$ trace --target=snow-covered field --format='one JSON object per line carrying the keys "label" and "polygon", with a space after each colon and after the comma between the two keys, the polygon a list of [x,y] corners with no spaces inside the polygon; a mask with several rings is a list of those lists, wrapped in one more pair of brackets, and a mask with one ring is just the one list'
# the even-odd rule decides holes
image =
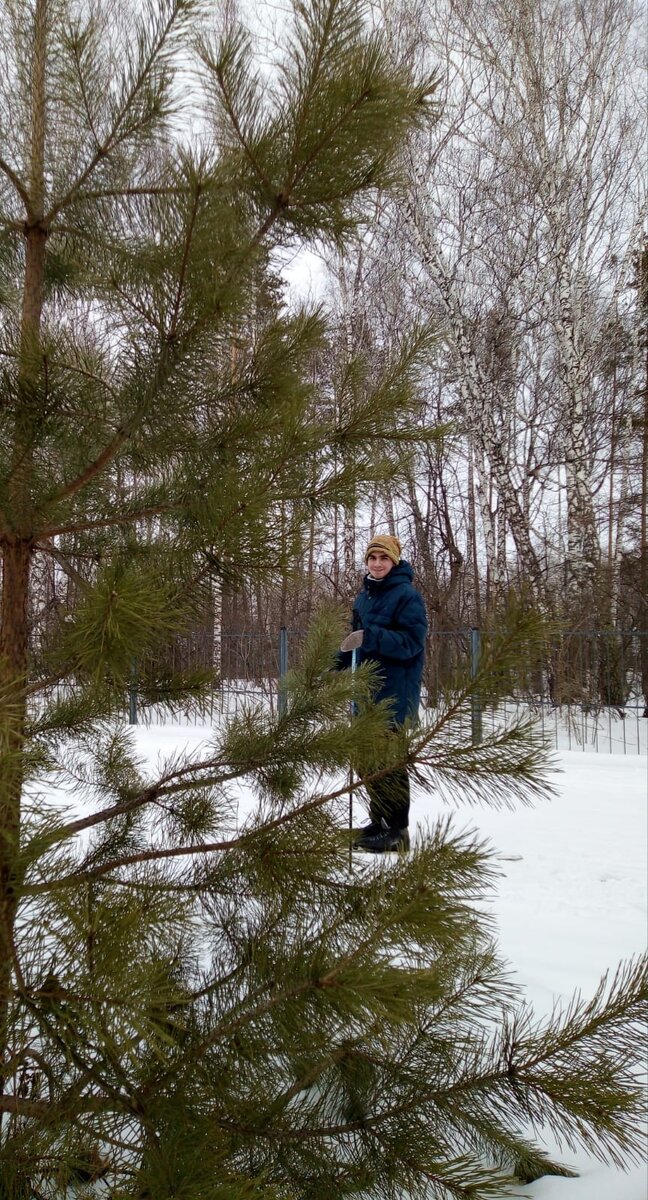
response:
{"label": "snow-covered field", "polygon": [[[481,716],[484,735],[502,724],[532,718],[548,744],[559,750],[593,751],[603,754],[648,755],[648,720],[643,718],[643,703],[636,697],[623,711],[609,707],[593,710],[581,705],[559,707],[538,703],[533,706],[510,699],[502,701],[495,712],[486,708]],[[215,691],[202,714],[193,713],[189,719],[182,711],[171,715],[164,705],[147,707],[138,712],[138,721],[150,726],[195,726],[205,728],[227,716],[232,715],[252,699],[262,703],[272,702],[276,707],[275,685],[253,687],[249,680],[230,680],[224,691]],[[470,715],[464,715],[459,722],[468,738],[471,734]]]}
{"label": "snow-covered field", "polygon": [[[605,969],[614,969],[619,961],[647,948],[648,758],[598,754],[576,750],[559,753],[558,797],[532,808],[511,811],[475,810],[460,816],[462,822],[478,828],[504,856],[503,874],[494,901],[502,950],[538,1014],[550,1011],[554,1003],[580,989],[585,996],[591,995]],[[580,1156],[556,1152],[560,1160],[580,1171],[578,1179],[545,1178],[517,1191],[532,1200],[648,1200],[648,1164],[632,1168],[627,1174]],[[433,800],[417,804],[419,821],[439,811]]]}
{"label": "snow-covered field", "polygon": [[[500,936],[500,947],[539,1016],[579,989],[589,998],[606,969],[613,972],[620,959],[642,952],[647,944],[648,808],[648,757],[642,754],[603,754],[581,749],[562,750],[554,757],[560,773],[555,777],[558,794],[553,800],[517,810],[457,809],[455,819],[456,826],[477,829],[501,854],[503,874],[493,900]],[[555,1151],[559,1159],[579,1171],[578,1179],[546,1177],[515,1191],[529,1200],[648,1200],[648,1165],[634,1166],[626,1173],[603,1165],[586,1156]],[[196,749],[207,740],[208,729],[192,727],[139,727],[133,731],[140,750],[150,762],[181,748]],[[413,826],[423,826],[448,812],[437,793],[416,797],[413,807]]]}

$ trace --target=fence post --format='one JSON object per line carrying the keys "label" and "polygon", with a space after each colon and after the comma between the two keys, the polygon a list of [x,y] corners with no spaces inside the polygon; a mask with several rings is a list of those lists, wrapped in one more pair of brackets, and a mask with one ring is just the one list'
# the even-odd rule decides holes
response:
{"label": "fence post", "polygon": [[288,627],[282,626],[279,632],[279,675],[278,698],[278,711],[280,715],[285,712],[286,700],[283,686],[283,682],[288,670]]}
{"label": "fence post", "polygon": [[[473,745],[479,745],[482,740],[482,712],[481,699],[478,693],[474,691],[471,694],[471,736]],[[471,679],[474,680],[478,676],[480,657],[480,629],[472,627],[470,631],[471,651]]]}
{"label": "fence post", "polygon": [[129,725],[135,725],[138,723],[137,710],[137,665],[134,659],[131,668],[131,675],[129,687]]}

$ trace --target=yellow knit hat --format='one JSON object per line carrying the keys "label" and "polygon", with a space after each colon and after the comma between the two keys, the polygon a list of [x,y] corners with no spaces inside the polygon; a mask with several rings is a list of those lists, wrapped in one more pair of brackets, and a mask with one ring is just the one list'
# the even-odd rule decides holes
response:
{"label": "yellow knit hat", "polygon": [[399,539],[394,536],[388,535],[379,535],[373,537],[370,541],[365,554],[365,564],[370,554],[377,552],[386,554],[393,562],[396,566],[400,561],[401,557],[401,545]]}

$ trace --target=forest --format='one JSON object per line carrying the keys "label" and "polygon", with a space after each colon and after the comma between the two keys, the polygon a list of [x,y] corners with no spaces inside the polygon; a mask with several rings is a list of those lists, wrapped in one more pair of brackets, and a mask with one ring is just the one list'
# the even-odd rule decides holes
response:
{"label": "forest", "polygon": [[[466,737],[473,704],[522,693],[560,705],[648,709],[648,248],[645,231],[642,8],[631,0],[523,0],[487,6],[474,0],[0,0],[0,1200],[489,1200],[547,1175],[571,1177],[562,1152],[577,1147],[620,1169],[642,1159],[645,1112],[640,1056],[648,995],[648,964],[641,954],[609,967],[594,992],[536,1017],[499,951],[487,903],[498,875],[497,853],[474,832],[439,816],[375,869],[355,862],[351,801],[362,786],[399,770],[420,790],[466,806],[531,807],[555,795],[549,750],[529,712]],[[426,701],[415,719],[393,728],[372,663],[335,671],[369,532],[398,534],[422,592],[430,623]],[[299,650],[283,671],[279,706],[251,686],[240,709],[218,712],[203,740],[146,755],[124,716],[130,702],[191,716],[225,683],[227,638],[275,637],[288,627]],[[470,662],[444,650],[480,633],[482,652]]]}
{"label": "forest", "polygon": [[[434,659],[445,635],[471,628],[498,629],[510,604],[529,606],[574,640],[547,655],[548,671],[561,677],[544,689],[551,701],[648,705],[648,423],[648,250],[646,239],[643,45],[640,13],[632,3],[495,7],[463,0],[386,0],[370,6],[371,20],[385,32],[393,59],[430,76],[435,117],[410,136],[398,166],[403,178],[398,190],[378,189],[344,244],[315,237],[305,253],[294,237],[283,237],[256,262],[252,299],[229,332],[225,354],[234,379],[249,370],[251,357],[276,318],[304,300],[327,317],[327,341],[309,350],[307,402],[302,420],[336,429],[334,447],[297,440],[286,453],[301,456],[311,486],[286,487],[275,505],[260,570],[242,546],[214,545],[211,588],[187,644],[191,662],[217,663],[219,635],[276,633],[282,625],[304,632],[322,601],[349,603],[357,586],[366,536],[374,529],[397,531],[413,564],[430,613]],[[69,529],[44,550],[29,614],[34,645],[55,635],[83,572],[85,530]],[[374,464],[339,497],[327,496],[326,473],[353,475],[352,457]],[[259,19],[267,34],[281,38],[281,12],[269,4]],[[145,490],[147,473],[130,469],[116,487]],[[391,391],[406,361],[409,373],[407,406]]]}

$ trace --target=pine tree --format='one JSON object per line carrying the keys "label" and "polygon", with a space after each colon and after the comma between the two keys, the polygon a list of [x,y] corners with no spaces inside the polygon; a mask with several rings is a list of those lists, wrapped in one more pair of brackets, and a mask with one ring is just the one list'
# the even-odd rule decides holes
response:
{"label": "pine tree", "polygon": [[[349,876],[340,824],[349,789],[346,767],[385,739],[386,714],[371,704],[371,671],[350,676],[330,671],[340,623],[326,614],[312,635],[278,716],[252,705],[220,729],[201,758],[176,757],[152,772],[112,714],[129,687],[135,657],[159,655],[202,609],[211,580],[275,567],[288,505],[297,535],[312,517],[390,469],[408,440],[426,332],[405,336],[378,378],[358,361],[344,375],[353,382],[328,421],[314,395],[312,363],[328,337],[323,313],[272,310],[251,329],[248,314],[267,297],[274,250],[316,238],[342,247],[356,229],[371,191],[393,185],[402,140],[433,112],[433,86],[395,65],[357,0],[298,0],[279,66],[260,70],[250,38],[234,24],[213,40],[200,0],[75,4],[67,0],[2,0],[0,322],[2,612],[0,631],[0,1195],[5,1200],[80,1197],[144,1200],[498,1195],[503,1177],[559,1170],[520,1129],[539,1123],[616,1159],[636,1152],[640,1098],[633,1074],[634,1033],[645,996],[645,971],[632,963],[595,997],[538,1026],[516,998],[478,905],[494,867],[486,849],[440,824],[407,861]],[[506,780],[523,800],[538,791],[542,752],[523,730],[506,731],[471,753],[456,740],[452,724],[470,696],[456,692],[437,726],[404,734],[391,751],[482,796]],[[206,102],[200,138],[185,137],[175,109],[188,79]],[[46,563],[66,578],[66,605],[45,628],[39,606]],[[200,700],[205,681],[188,674],[150,683],[172,701]],[[244,828],[232,821],[233,788],[253,785],[259,802]]]}

